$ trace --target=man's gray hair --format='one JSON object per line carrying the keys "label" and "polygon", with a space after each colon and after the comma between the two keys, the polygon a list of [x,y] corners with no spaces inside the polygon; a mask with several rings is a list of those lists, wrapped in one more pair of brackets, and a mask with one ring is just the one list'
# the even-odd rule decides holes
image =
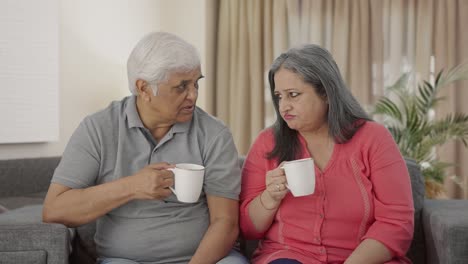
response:
{"label": "man's gray hair", "polygon": [[155,96],[158,90],[156,83],[167,81],[168,75],[173,72],[187,72],[200,67],[200,57],[195,47],[181,38],[173,34],[165,32],[153,32],[143,37],[137,44],[129,56],[127,63],[127,69],[129,85],[129,89],[133,95],[137,95],[136,82],[140,79],[152,84],[151,86]]}

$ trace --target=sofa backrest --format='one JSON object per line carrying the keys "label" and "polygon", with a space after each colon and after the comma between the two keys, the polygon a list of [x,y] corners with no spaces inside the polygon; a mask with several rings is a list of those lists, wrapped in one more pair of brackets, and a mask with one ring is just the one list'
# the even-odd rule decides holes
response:
{"label": "sofa backrest", "polygon": [[414,160],[410,159],[405,159],[408,170],[411,180],[413,200],[415,210],[414,217],[414,231],[413,240],[407,255],[412,261],[415,264],[422,263],[426,263],[425,258],[425,251],[426,253],[424,233],[422,221],[422,210],[424,205],[425,193],[425,186],[423,177],[421,172],[420,167]]}
{"label": "sofa backrest", "polygon": [[60,161],[60,157],[45,157],[43,158],[30,158],[20,159],[0,160],[0,197],[18,196],[27,194],[47,191],[54,171]]}

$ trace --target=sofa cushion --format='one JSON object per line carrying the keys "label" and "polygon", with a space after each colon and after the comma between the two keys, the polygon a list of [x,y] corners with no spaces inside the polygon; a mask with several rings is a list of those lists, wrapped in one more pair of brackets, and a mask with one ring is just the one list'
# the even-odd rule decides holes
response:
{"label": "sofa cushion", "polygon": [[8,211],[8,208],[5,207],[0,204],[0,214],[5,212]]}
{"label": "sofa cushion", "polygon": [[30,193],[45,192],[48,188],[54,171],[60,161],[60,157],[46,157],[44,158],[32,158],[22,159],[0,160],[0,182],[9,184],[0,184],[0,197],[21,196]]}
{"label": "sofa cushion", "polygon": [[21,224],[38,223],[42,223],[42,205],[32,205],[16,209],[7,211],[7,212],[0,215],[0,224]]}
{"label": "sofa cushion", "polygon": [[[32,206],[27,206],[12,210],[10,210],[5,213],[0,215],[0,225],[8,225],[13,224],[17,225],[36,224],[41,224],[48,225],[42,222],[42,205],[30,205]],[[68,228],[69,236],[73,239],[75,236],[75,228]],[[55,225],[61,225],[59,224],[52,224]],[[66,228],[65,226],[62,227]],[[71,248],[71,243],[70,246]]]}
{"label": "sofa cushion", "polygon": [[18,196],[4,197],[0,197],[0,205],[1,205],[10,210],[11,210],[25,206],[32,205],[39,205],[43,203],[44,198],[46,194],[46,192],[37,192],[39,193],[34,193],[26,195]]}

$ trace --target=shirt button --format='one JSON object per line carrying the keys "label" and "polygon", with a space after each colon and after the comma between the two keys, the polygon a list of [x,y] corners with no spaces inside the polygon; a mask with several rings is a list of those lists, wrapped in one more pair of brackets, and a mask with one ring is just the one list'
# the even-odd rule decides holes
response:
{"label": "shirt button", "polygon": [[320,242],[320,238],[316,237],[315,238],[314,240],[317,242]]}
{"label": "shirt button", "polygon": [[320,214],[320,218],[324,218],[324,215],[322,214]]}

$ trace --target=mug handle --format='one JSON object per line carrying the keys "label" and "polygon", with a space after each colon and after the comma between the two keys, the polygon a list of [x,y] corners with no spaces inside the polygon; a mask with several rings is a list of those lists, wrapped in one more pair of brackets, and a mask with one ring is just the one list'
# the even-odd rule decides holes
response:
{"label": "mug handle", "polygon": [[[170,186],[168,187],[177,197],[177,194],[174,188]],[[166,170],[170,170],[170,171],[174,172],[175,168],[169,168]]]}
{"label": "mug handle", "polygon": [[174,188],[170,187],[168,187],[176,196],[177,194]]}

